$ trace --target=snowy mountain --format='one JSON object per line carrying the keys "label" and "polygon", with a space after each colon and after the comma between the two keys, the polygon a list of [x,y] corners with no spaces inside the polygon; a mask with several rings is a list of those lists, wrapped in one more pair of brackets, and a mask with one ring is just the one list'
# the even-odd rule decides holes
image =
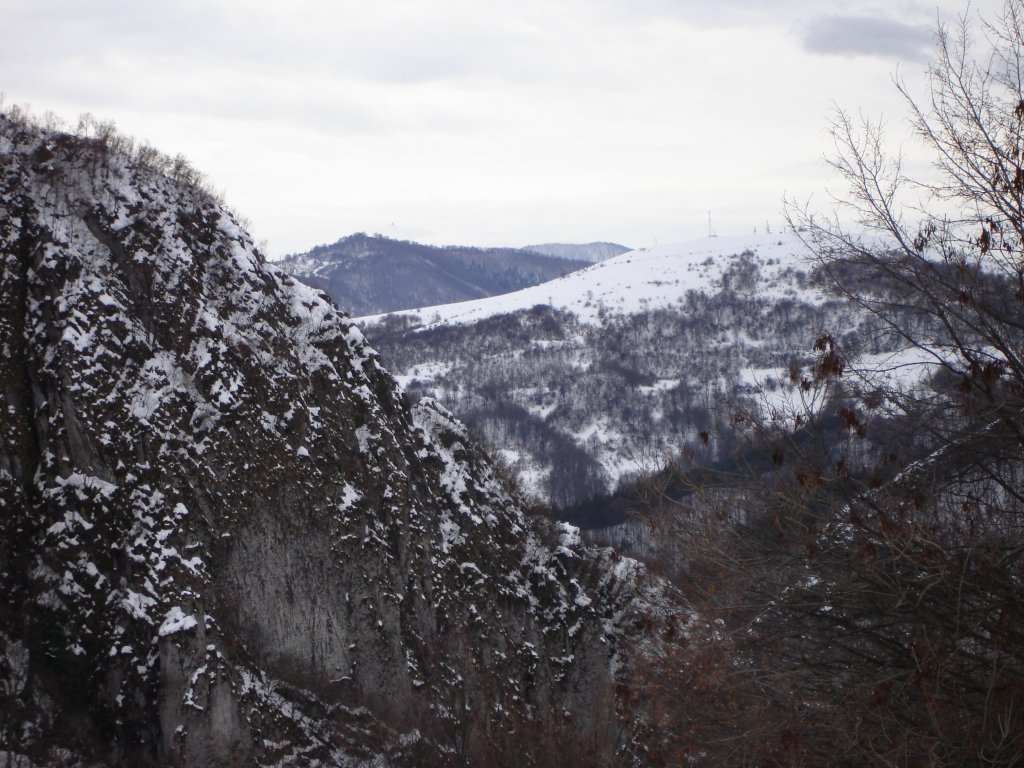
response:
{"label": "snowy mountain", "polygon": [[524,246],[523,250],[565,259],[573,259],[591,262],[598,262],[632,250],[625,246],[608,242],[592,242],[583,244],[548,243]]}
{"label": "snowy mountain", "polygon": [[118,138],[58,134],[0,115],[0,569],[0,757],[18,766],[400,765],[529,764],[572,764],[572,752],[630,763],[629,704],[616,697],[613,672],[623,672],[625,634],[657,633],[686,616],[636,563],[582,548],[576,530],[529,517],[458,421],[431,399],[411,406],[356,327],[322,295],[266,262],[231,214],[205,191],[189,168]]}
{"label": "snowy mountain", "polygon": [[608,491],[626,476],[651,472],[684,451],[716,456],[731,450],[729,422],[738,411],[762,407],[770,413],[803,408],[799,371],[813,359],[815,341],[828,333],[847,349],[860,349],[862,364],[877,370],[898,354],[904,375],[921,375],[920,360],[904,350],[904,344],[849,301],[826,293],[799,238],[790,234],[708,239],[625,253],[548,283],[499,297],[357,319],[411,394],[433,395],[465,419],[510,466],[526,489],[541,499],[563,507]]}
{"label": "snowy mountain", "polygon": [[344,310],[354,315],[375,313],[480,298],[513,291],[558,277],[585,266],[590,260],[558,255],[548,255],[511,248],[485,249],[455,246],[438,247],[359,233],[284,259],[278,264],[283,270],[310,285],[324,290]]}
{"label": "snowy mountain", "polygon": [[[439,324],[458,325],[475,322],[485,318],[522,311],[542,304],[556,310],[569,312],[582,321],[593,324],[609,313],[622,316],[678,306],[690,292],[706,294],[721,289],[763,294],[767,298],[805,298],[819,304],[823,296],[805,293],[806,288],[798,285],[799,273],[806,274],[810,268],[804,246],[792,235],[764,235],[727,238],[707,238],[688,243],[667,245],[627,252],[562,278],[498,297],[393,313],[398,316],[423,318],[427,329]],[[358,318],[360,323],[373,323],[382,319],[371,315]]]}

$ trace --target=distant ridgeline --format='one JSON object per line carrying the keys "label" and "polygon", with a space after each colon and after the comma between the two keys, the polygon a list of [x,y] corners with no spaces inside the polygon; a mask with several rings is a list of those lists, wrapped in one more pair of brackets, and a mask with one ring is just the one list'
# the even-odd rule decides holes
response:
{"label": "distant ridgeline", "polygon": [[584,244],[549,243],[524,246],[522,250],[529,251],[564,259],[576,259],[596,263],[632,250],[632,249],[619,244],[607,242],[593,242]]}
{"label": "distant ridgeline", "polygon": [[341,239],[333,244],[318,246],[305,253],[288,256],[278,264],[285,271],[310,285],[324,290],[344,311],[356,316],[456,302],[507,293],[556,278],[628,248],[608,243],[596,243],[585,245],[551,244],[524,248],[477,248],[458,246],[439,247],[359,233]]}

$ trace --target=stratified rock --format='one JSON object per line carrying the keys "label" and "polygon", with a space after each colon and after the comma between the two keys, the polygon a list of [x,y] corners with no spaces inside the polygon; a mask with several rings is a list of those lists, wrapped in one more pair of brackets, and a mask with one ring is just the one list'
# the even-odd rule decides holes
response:
{"label": "stratified rock", "polygon": [[51,133],[0,117],[0,566],[4,599],[0,605],[0,750],[41,764],[95,760],[111,765],[353,765],[387,756],[396,764],[467,764],[487,753],[538,750],[523,734],[540,727],[604,750],[617,728],[610,673],[617,624],[636,595],[626,574],[584,554],[571,530],[529,520],[456,421],[433,401],[411,407],[356,328],[322,295],[267,264],[229,211],[152,152],[128,152],[94,139]]}

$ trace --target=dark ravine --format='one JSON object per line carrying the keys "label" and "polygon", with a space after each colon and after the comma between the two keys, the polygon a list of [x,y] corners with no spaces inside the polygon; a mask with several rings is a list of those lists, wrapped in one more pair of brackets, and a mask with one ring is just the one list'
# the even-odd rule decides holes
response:
{"label": "dark ravine", "polygon": [[625,631],[684,615],[635,563],[583,548],[574,529],[529,517],[457,421],[432,400],[410,405],[352,323],[322,295],[267,264],[232,215],[196,185],[170,178],[144,158],[92,138],[52,133],[0,116],[0,427],[0,755],[23,765],[195,766],[242,765],[468,765],[515,756],[523,766],[540,761],[544,742],[628,764],[630,714],[612,693]]}

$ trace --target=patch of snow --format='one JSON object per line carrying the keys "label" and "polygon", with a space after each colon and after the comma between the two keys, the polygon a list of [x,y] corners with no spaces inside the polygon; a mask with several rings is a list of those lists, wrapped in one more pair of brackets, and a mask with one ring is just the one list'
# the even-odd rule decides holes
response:
{"label": "patch of snow", "polygon": [[180,632],[187,631],[197,626],[198,622],[194,616],[186,614],[180,607],[176,606],[168,611],[165,618],[158,631],[159,637],[165,637]]}

